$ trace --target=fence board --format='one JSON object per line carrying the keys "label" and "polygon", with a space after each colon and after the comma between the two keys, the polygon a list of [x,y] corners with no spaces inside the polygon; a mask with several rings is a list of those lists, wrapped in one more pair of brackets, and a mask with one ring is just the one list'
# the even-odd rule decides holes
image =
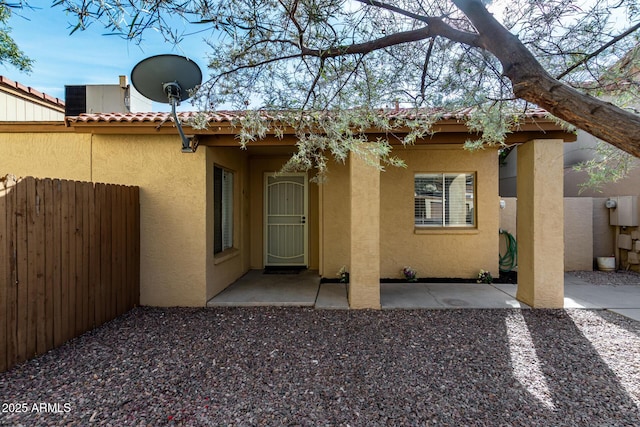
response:
{"label": "fence board", "polygon": [[[88,195],[88,208],[87,215],[88,239],[87,250],[89,254],[88,270],[87,274],[90,291],[87,299],[88,313],[87,324],[90,329],[96,327],[96,294],[99,287],[99,277],[96,273],[99,269],[99,243],[96,238],[95,229],[96,216],[99,211],[96,207],[96,199],[95,194],[97,190],[95,186],[92,188],[87,185]],[[96,257],[96,251],[98,255]]]}
{"label": "fence board", "polygon": [[116,304],[114,299],[112,283],[112,274],[110,266],[112,259],[112,248],[111,244],[112,240],[111,231],[112,226],[111,221],[112,206],[111,202],[112,198],[112,186],[107,184],[105,195],[105,209],[103,210],[102,227],[102,250],[103,274],[104,272],[103,280],[105,304],[105,321],[109,321],[115,317],[115,308]]}
{"label": "fence board", "polygon": [[66,341],[75,336],[76,327],[75,326],[76,288],[77,277],[76,276],[76,219],[75,202],[76,186],[75,182],[67,181],[66,183],[69,194],[69,204],[67,229],[68,233],[67,237],[68,239],[69,253],[67,261],[67,280],[66,284],[68,297],[67,314],[68,327],[66,333]]}
{"label": "fence board", "polygon": [[89,295],[91,291],[89,277],[89,266],[91,259],[89,250],[90,246],[89,217],[89,209],[91,205],[89,194],[93,192],[93,184],[84,182],[82,186],[83,222],[82,234],[83,238],[82,251],[83,256],[81,276],[81,281],[83,289],[82,300],[82,318],[83,332],[90,330],[93,326],[92,322],[89,321]]}
{"label": "fence board", "polygon": [[45,232],[45,207],[44,192],[45,182],[41,180],[35,180],[35,203],[33,213],[34,237],[34,241],[30,243],[30,249],[33,242],[35,246],[35,284],[36,302],[31,305],[37,310],[34,314],[35,324],[35,350],[36,354],[42,354],[47,351],[46,340],[46,304],[45,269],[45,253],[46,249]]}
{"label": "fence board", "polygon": [[69,263],[70,255],[69,225],[70,219],[69,212],[71,207],[69,183],[66,181],[60,181],[61,191],[61,222],[60,226],[61,232],[60,236],[61,246],[61,252],[60,265],[61,269],[60,284],[60,316],[61,333],[62,343],[70,339],[69,328],[69,287],[70,279],[69,275],[70,267]]}
{"label": "fence board", "polygon": [[[119,219],[117,215],[111,215],[111,258],[112,262],[111,267],[112,295],[112,300],[115,311],[112,313],[112,317],[117,317],[120,311],[121,302],[119,274],[118,276],[120,257],[118,235],[119,237],[118,219]],[[117,212],[119,208],[119,193],[118,189],[112,186],[112,197],[111,201],[112,207],[112,212]]]}
{"label": "fence board", "polygon": [[140,304],[140,187],[133,187],[134,199],[134,213],[135,217],[134,220],[136,229],[134,234],[135,242],[134,253],[135,267],[133,272],[134,278],[133,284],[135,297],[135,304]]}
{"label": "fence board", "polygon": [[8,290],[6,285],[9,281],[9,270],[8,266],[9,260],[8,251],[7,220],[7,203],[6,199],[7,187],[7,177],[4,181],[0,181],[0,372],[4,371],[8,368],[7,357],[7,294]]}
{"label": "fence board", "polygon": [[[126,270],[126,229],[125,225],[126,215],[117,215],[115,228],[116,232],[115,238],[117,242],[117,253],[116,272],[115,270],[118,292],[118,316],[126,312],[126,306],[127,302],[126,293],[126,278],[125,274]],[[117,195],[117,199],[116,208],[118,212],[125,212],[126,206],[124,199],[125,192],[125,188],[119,186],[116,191]]]}
{"label": "fence board", "polygon": [[75,325],[74,332],[74,336],[80,335],[85,331],[83,321],[83,312],[84,286],[82,273],[83,255],[83,209],[82,190],[83,184],[79,182],[74,182],[75,198],[75,215],[74,246],[75,250],[74,265],[75,291],[75,302],[72,307],[74,314],[74,321]]}
{"label": "fence board", "polygon": [[94,255],[97,259],[95,266],[94,276],[97,278],[97,285],[95,306],[96,308],[96,323],[101,324],[106,321],[106,308],[105,297],[106,291],[105,274],[106,264],[103,264],[105,250],[102,229],[102,225],[105,220],[106,213],[104,212],[106,204],[106,189],[104,184],[96,184],[95,199],[96,207],[95,227],[94,231],[96,242],[100,242]]}
{"label": "fence board", "polygon": [[64,342],[63,331],[62,298],[62,291],[61,287],[62,277],[62,262],[63,256],[62,233],[62,209],[63,199],[62,182],[56,179],[52,183],[52,189],[53,213],[52,224],[53,228],[52,232],[53,242],[51,246],[53,254],[52,267],[52,281],[53,307],[53,328],[54,346],[59,346]]}
{"label": "fence board", "polygon": [[26,359],[33,358],[36,354],[37,328],[38,291],[37,286],[37,254],[36,219],[37,212],[36,187],[35,179],[31,177],[24,179],[21,184],[26,186],[26,215],[27,257],[28,262],[27,269],[26,284],[27,294],[26,307],[27,323],[25,347],[25,355]]}
{"label": "fence board", "polygon": [[127,193],[126,201],[127,205],[126,210],[126,222],[127,226],[126,237],[126,277],[128,293],[127,296],[128,305],[132,305],[136,304],[133,284],[134,280],[133,271],[135,267],[134,250],[135,240],[134,242],[135,226],[134,217],[135,213],[134,198],[134,193],[132,188],[127,188]]}
{"label": "fence board", "polygon": [[18,346],[17,341],[17,259],[16,241],[17,233],[16,209],[17,199],[16,182],[12,179],[7,181],[7,190],[5,196],[7,215],[7,250],[8,254],[7,281],[5,285],[6,293],[6,320],[7,324],[6,335],[6,351],[7,367],[13,366],[17,361]]}
{"label": "fence board", "polygon": [[27,359],[27,342],[28,320],[28,277],[29,273],[28,252],[27,219],[27,187],[19,183],[16,187],[17,199],[16,207],[17,239],[16,243],[17,255],[17,294],[18,298],[17,303],[17,359],[19,363]]}
{"label": "fence board", "polygon": [[45,322],[45,348],[50,349],[54,347],[54,308],[53,296],[54,280],[53,276],[54,266],[54,214],[53,181],[50,179],[45,179],[43,189],[44,207],[45,211],[44,216],[44,238],[45,252],[44,256],[45,260],[44,280],[45,292],[44,314]]}

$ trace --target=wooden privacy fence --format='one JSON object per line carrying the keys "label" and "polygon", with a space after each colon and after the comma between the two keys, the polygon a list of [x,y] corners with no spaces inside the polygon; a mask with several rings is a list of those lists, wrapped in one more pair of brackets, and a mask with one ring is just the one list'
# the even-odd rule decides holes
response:
{"label": "wooden privacy fence", "polygon": [[0,180],[0,372],[60,345],[71,339],[124,313],[139,303],[139,188],[133,187],[49,179],[26,178],[17,180],[10,175]]}

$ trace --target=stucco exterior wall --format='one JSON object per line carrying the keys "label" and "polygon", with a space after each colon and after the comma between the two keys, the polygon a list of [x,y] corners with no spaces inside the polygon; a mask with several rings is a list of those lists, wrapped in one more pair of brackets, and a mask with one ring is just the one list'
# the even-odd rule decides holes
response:
{"label": "stucco exterior wall", "polygon": [[[208,300],[220,292],[248,271],[250,260],[251,234],[249,226],[250,222],[250,215],[249,166],[247,152],[236,148],[202,147],[207,152],[206,179],[206,237],[205,241],[207,281],[206,298]],[[234,247],[214,256],[214,227],[213,170],[214,166],[219,166],[234,172],[234,222],[233,237]]]}
{"label": "stucco exterior wall", "polygon": [[88,134],[60,133],[40,133],[36,134],[22,133],[0,133],[0,177],[10,173],[19,176],[33,176],[39,178],[54,178],[84,181],[91,181],[91,156],[92,136]]}
{"label": "stucco exterior wall", "polygon": [[520,178],[517,183],[518,201],[517,224],[518,278],[517,299],[535,308],[562,308],[564,291],[564,215],[563,188],[559,184],[562,180],[563,141],[558,139],[537,140],[536,139],[519,146],[517,167]]}
{"label": "stucco exterior wall", "polygon": [[[598,255],[598,248],[602,245],[596,242],[596,233],[603,230],[600,211],[597,206],[597,199],[585,198],[564,198],[564,271],[592,270],[594,257],[607,255]],[[508,231],[517,238],[516,228],[515,228],[517,209],[517,198],[501,198],[505,201],[506,207],[500,211],[500,227]],[[602,239],[607,240],[608,245],[603,242],[605,248],[604,253],[611,255],[613,236],[608,230],[608,211],[605,226],[607,230],[604,234],[608,237]],[[500,251],[504,254],[505,248],[503,241],[501,241]]]}
{"label": "stucco exterior wall", "polygon": [[381,305],[380,282],[381,248],[380,232],[381,228],[381,222],[380,208],[382,204],[380,190],[380,172],[377,167],[378,159],[373,156],[368,161],[352,152],[350,156],[350,223],[349,232],[351,241],[350,254],[350,271],[348,291],[349,307],[359,309],[379,309]]}
{"label": "stucco exterior wall", "polygon": [[320,275],[329,279],[335,279],[339,270],[342,266],[349,267],[350,263],[350,246],[351,242],[349,230],[350,220],[350,192],[349,159],[343,164],[332,161],[329,166],[329,174],[327,180],[319,185],[320,195]]}
{"label": "stucco exterior wall", "polygon": [[[489,149],[471,152],[462,149],[460,145],[396,148],[393,152],[407,163],[407,168],[389,168],[381,174],[381,278],[399,278],[401,269],[406,265],[416,269],[419,277],[462,278],[475,278],[480,269],[488,270],[496,277],[499,273],[499,208],[498,185],[498,157],[495,150]],[[416,173],[433,173],[455,172],[476,174],[475,206],[477,226],[469,229],[436,229],[418,228],[414,226],[414,177]]]}
{"label": "stucco exterior wall", "polygon": [[206,241],[203,237],[206,231],[206,185],[205,178],[206,150],[200,150],[192,154],[183,154],[180,150],[180,140],[173,135],[94,135],[93,140],[93,181],[140,186],[140,224],[141,270],[140,299],[142,305],[163,306],[203,306],[206,301]]}
{"label": "stucco exterior wall", "polygon": [[[380,176],[380,245],[381,249],[380,278],[399,278],[401,269],[407,265],[416,269],[421,277],[441,277],[474,278],[480,269],[490,270],[495,276],[499,273],[498,256],[499,235],[498,160],[495,150],[485,150],[473,153],[464,150],[459,146],[433,146],[397,147],[393,152],[407,163],[407,168],[388,167]],[[452,230],[429,230],[417,229],[414,225],[414,174],[427,172],[467,172],[476,174],[477,228]],[[349,165],[334,164],[330,166],[328,180],[321,185],[321,275],[333,279],[342,265],[349,267],[350,192]],[[365,216],[360,221],[368,221]],[[379,173],[372,169],[371,173]]]}
{"label": "stucco exterior wall", "polygon": [[564,271],[592,270],[593,264],[593,200],[590,198],[578,197],[565,197],[564,202]]}

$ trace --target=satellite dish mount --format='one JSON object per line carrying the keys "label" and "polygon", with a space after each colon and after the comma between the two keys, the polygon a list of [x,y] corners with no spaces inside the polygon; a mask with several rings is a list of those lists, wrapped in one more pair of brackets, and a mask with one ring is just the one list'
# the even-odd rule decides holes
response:
{"label": "satellite dish mount", "polygon": [[150,57],[138,63],[132,71],[131,78],[134,87],[145,97],[157,102],[170,104],[172,117],[182,140],[182,153],[195,153],[198,144],[195,136],[186,137],[176,112],[176,108],[180,102],[189,98],[192,91],[201,84],[202,76],[200,69],[196,63],[185,57],[167,54]]}
{"label": "satellite dish mount", "polygon": [[196,151],[197,147],[197,139],[195,136],[187,137],[185,135],[180,122],[177,116],[176,108],[180,103],[180,94],[181,90],[180,85],[176,82],[162,84],[163,89],[166,94],[172,109],[172,116],[182,140],[182,153],[191,153]]}

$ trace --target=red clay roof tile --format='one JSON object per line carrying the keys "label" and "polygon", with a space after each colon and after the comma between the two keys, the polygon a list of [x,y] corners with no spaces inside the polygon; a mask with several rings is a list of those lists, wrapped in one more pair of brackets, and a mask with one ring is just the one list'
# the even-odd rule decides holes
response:
{"label": "red clay roof tile", "polygon": [[[161,123],[166,121],[171,120],[171,114],[167,112],[149,112],[147,113],[101,113],[83,114],[76,116],[69,116],[64,119],[68,124],[81,123],[89,124],[102,123],[132,123],[155,122]],[[440,110],[428,110],[402,109],[380,110],[380,113],[386,115],[390,118],[416,119],[422,117],[431,117],[435,114],[439,114],[443,120],[453,120],[462,119],[469,116],[472,110],[468,108],[453,112],[443,112]],[[209,123],[220,123],[229,122],[240,119],[246,115],[246,111],[218,111],[206,113]],[[547,118],[548,114],[544,109],[529,109],[522,115],[526,118],[537,119]],[[177,114],[180,121],[184,122],[196,116],[199,112],[179,112]],[[277,119],[277,113],[269,112],[262,113],[265,118],[270,119]]]}

